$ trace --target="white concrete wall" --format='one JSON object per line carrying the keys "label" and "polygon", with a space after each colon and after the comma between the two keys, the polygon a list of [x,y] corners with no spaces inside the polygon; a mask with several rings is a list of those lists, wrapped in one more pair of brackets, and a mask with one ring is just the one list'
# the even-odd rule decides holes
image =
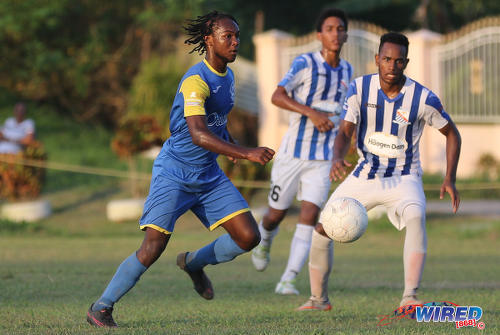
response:
{"label": "white concrete wall", "polygon": [[261,34],[255,35],[253,39],[256,49],[257,81],[259,104],[259,131],[258,138],[260,146],[267,146],[275,150],[279,148],[280,142],[288,127],[287,123],[280,119],[280,109],[271,103],[271,97],[278,83],[281,79],[281,63],[280,51],[288,39],[292,37],[291,35],[277,30],[272,30]]}
{"label": "white concrete wall", "polygon": [[[474,176],[477,172],[479,159],[482,154],[490,154],[494,156],[497,161],[500,161],[500,125],[474,125],[458,124],[457,127],[461,133],[462,141],[462,149],[457,173],[458,177],[465,177]],[[421,160],[425,172],[438,173],[440,172],[444,174],[446,169],[446,163],[445,154],[446,150],[445,141],[445,137],[437,130],[427,127],[423,135],[421,142]]]}

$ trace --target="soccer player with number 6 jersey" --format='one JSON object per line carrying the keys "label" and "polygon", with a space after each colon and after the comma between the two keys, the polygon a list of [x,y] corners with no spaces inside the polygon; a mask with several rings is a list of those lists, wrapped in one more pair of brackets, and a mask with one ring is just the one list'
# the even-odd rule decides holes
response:
{"label": "soccer player with number 6 jersey", "polygon": [[[425,212],[426,202],[422,182],[422,172],[419,156],[419,143],[425,124],[437,129],[446,137],[446,174],[440,190],[440,198],[447,192],[451,198],[453,212],[457,212],[460,201],[455,182],[461,143],[460,135],[454,123],[445,111],[439,99],[432,91],[404,75],[404,71],[409,61],[407,57],[409,43],[406,36],[392,32],[383,35],[380,40],[379,51],[375,58],[379,74],[371,74],[355,79],[350,85],[343,111],[343,120],[335,140],[330,178],[336,181],[346,176],[345,168],[350,165],[344,158],[350,145],[353,134],[357,134],[357,147],[360,158],[352,173],[338,186],[328,201],[343,197],[354,198],[363,204],[368,210],[378,205],[385,206],[391,223],[399,230],[406,228],[403,256],[404,274],[404,289],[400,306],[423,303],[416,296],[423,272],[427,247]],[[323,231],[321,216],[313,234],[309,266],[311,297],[299,310],[331,310],[327,291],[328,279],[333,265],[333,243]]]}
{"label": "soccer player with number 6 jersey", "polygon": [[331,165],[333,142],[338,128],[342,106],[353,71],[351,65],[340,57],[341,48],[347,39],[348,22],[344,12],[337,9],[327,9],[321,13],[316,25],[317,37],[323,47],[320,51],[303,54],[297,57],[293,62],[290,69],[273,93],[272,101],[275,105],[291,112],[289,129],[283,139],[271,173],[271,188],[268,199],[269,207],[259,227],[262,238],[261,243],[252,252],[252,261],[258,271],[264,271],[270,260],[270,250],[273,239],[278,231],[278,226],[283,219],[295,196],[301,203],[301,211],[291,245],[288,264],[275,290],[276,294],[300,294],[293,283],[308,256],[312,234],[320,209],[326,201],[330,187],[328,176]]}

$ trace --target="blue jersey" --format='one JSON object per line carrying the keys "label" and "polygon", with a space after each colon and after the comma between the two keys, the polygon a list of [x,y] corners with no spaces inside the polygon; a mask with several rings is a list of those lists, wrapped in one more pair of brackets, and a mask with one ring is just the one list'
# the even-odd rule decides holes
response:
{"label": "blue jersey", "polygon": [[343,119],[357,125],[357,147],[360,158],[353,172],[353,176],[372,179],[376,176],[383,177],[413,174],[422,175],[419,154],[419,143],[425,123],[439,130],[446,125],[450,119],[437,96],[427,88],[407,77],[405,83],[397,97],[391,99],[387,97],[380,87],[380,79],[378,73],[357,78],[351,83],[344,106]]}
{"label": "blue jersey", "polygon": [[141,230],[149,227],[166,234],[171,234],[178,218],[188,210],[193,211],[206,227],[212,230],[235,216],[249,211],[248,204],[216,163],[217,154],[193,144],[185,117],[197,115],[206,115],[209,131],[225,140],[229,139],[226,127],[227,116],[234,104],[234,76],[229,67],[225,73],[219,73],[204,60],[190,68],[180,82],[170,115],[170,126],[171,136],[164,144],[160,153],[154,163],[150,189],[140,222]]}
{"label": "blue jersey", "polygon": [[278,85],[284,87],[289,95],[299,103],[324,112],[330,112],[334,114],[331,118],[336,127],[328,132],[319,132],[310,119],[297,113],[289,113],[289,128],[282,141],[279,153],[305,160],[330,160],[332,156],[333,142],[338,129],[342,107],[353,72],[352,67],[347,61],[341,59],[339,64],[335,69],[326,63],[321,53],[317,52],[300,55],[294,60],[289,71]]}
{"label": "blue jersey", "polygon": [[206,115],[208,127],[211,132],[225,140],[229,138],[226,127],[228,114],[234,105],[234,76],[232,71],[228,68],[225,73],[219,73],[209,65],[208,61],[204,60],[189,69],[183,77],[179,85],[170,114],[170,128],[171,136],[165,143],[155,163],[160,165],[165,157],[172,158],[189,166],[202,168],[215,163],[218,154],[207,150],[193,143],[185,118],[194,115]]}

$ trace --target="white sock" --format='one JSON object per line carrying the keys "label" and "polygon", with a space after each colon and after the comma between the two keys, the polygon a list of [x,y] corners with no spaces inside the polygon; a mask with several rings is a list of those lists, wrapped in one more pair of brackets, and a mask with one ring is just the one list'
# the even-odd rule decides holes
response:
{"label": "white sock", "polygon": [[279,226],[277,227],[273,230],[268,230],[263,227],[263,224],[261,219],[258,226],[261,237],[261,240],[260,245],[270,248],[273,240],[274,238],[277,234],[279,230]]}
{"label": "white sock", "polygon": [[292,240],[290,249],[290,253],[287,266],[281,278],[281,281],[289,281],[294,279],[298,274],[302,268],[309,254],[311,244],[312,234],[314,227],[309,225],[306,225],[298,223]]}
{"label": "white sock", "polygon": [[326,302],[328,301],[328,279],[333,266],[333,241],[328,238],[323,236],[314,230],[312,235],[312,239],[309,264],[309,268],[311,292],[311,298],[321,301]]}
{"label": "white sock", "polygon": [[405,239],[403,260],[404,264],[404,276],[405,281],[403,297],[408,296],[416,295],[422,276],[424,268],[426,256],[427,244],[425,221],[425,215],[420,207],[413,205],[408,205],[403,212],[403,217],[406,227],[406,234]]}

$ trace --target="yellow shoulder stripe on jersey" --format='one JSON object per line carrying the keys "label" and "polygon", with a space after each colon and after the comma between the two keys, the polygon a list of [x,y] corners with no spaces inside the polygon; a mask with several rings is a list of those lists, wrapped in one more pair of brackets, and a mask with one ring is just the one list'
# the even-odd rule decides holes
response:
{"label": "yellow shoulder stripe on jersey", "polygon": [[242,213],[248,212],[250,211],[249,208],[245,208],[240,210],[239,210],[230,214],[219,220],[213,224],[209,227],[209,230],[212,231],[222,224],[226,222],[236,216]]}
{"label": "yellow shoulder stripe on jersey", "polygon": [[205,58],[204,60],[203,58],[203,61],[207,67],[208,67],[210,71],[217,75],[222,77],[226,76],[228,71],[227,70],[223,73],[219,72],[212,67]]}
{"label": "yellow shoulder stripe on jersey", "polygon": [[206,99],[210,96],[210,91],[208,86],[206,82],[198,75],[193,75],[186,78],[182,83],[179,92],[183,94],[184,100],[184,116],[202,115],[206,115],[204,104]]}

